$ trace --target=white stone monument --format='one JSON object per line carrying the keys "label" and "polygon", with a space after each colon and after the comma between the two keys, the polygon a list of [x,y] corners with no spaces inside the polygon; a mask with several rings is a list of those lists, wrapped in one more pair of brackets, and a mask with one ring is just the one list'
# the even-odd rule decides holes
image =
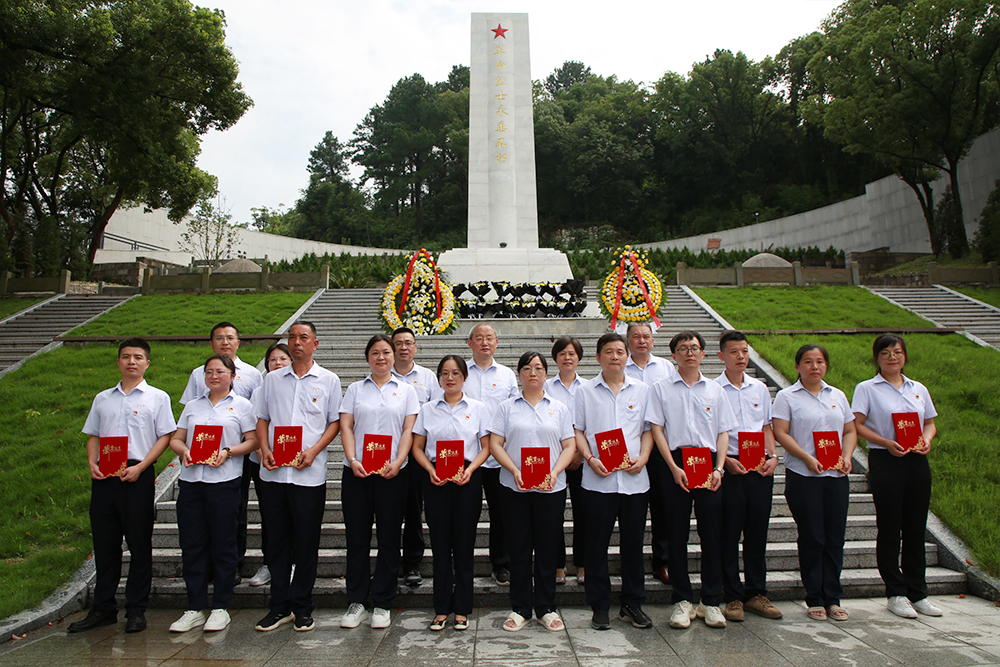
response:
{"label": "white stone monument", "polygon": [[484,280],[513,282],[562,282],[573,278],[566,256],[555,249],[539,248],[538,241],[533,115],[527,14],[473,13],[471,23],[471,73],[470,96],[468,248],[443,252],[438,263],[454,284]]}

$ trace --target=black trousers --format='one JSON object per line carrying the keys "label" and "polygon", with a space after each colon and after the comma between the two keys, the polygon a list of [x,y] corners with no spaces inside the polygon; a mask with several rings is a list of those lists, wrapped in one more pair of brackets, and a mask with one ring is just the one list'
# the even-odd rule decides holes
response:
{"label": "black trousers", "polygon": [[424,478],[429,479],[427,473],[414,459],[411,452],[407,468],[409,472],[409,484],[405,503],[404,524],[402,538],[402,549],[401,568],[404,573],[410,570],[418,569],[425,550],[425,543],[422,525]]}
{"label": "black trousers", "polygon": [[477,526],[482,507],[482,477],[480,468],[472,473],[469,483],[463,486],[449,482],[439,487],[432,484],[428,475],[424,473],[423,478],[426,519],[429,530],[433,560],[433,602],[436,615],[448,615],[452,613],[468,616],[473,610],[474,551]]}
{"label": "black trousers", "polygon": [[622,586],[620,598],[621,603],[641,608],[646,599],[644,580],[643,545],[648,498],[646,493],[637,494],[601,493],[582,489],[589,531],[585,562],[586,572],[585,588],[587,604],[594,610],[609,609],[611,605],[611,586],[608,562],[608,551],[616,519],[619,525]]}
{"label": "black trousers", "polygon": [[808,477],[787,470],[785,496],[798,529],[797,541],[801,579],[806,592],[805,602],[811,607],[839,604],[843,594],[840,578],[843,562],[843,555],[849,500],[849,481],[847,476],[829,477]]}
{"label": "black trousers", "polygon": [[931,493],[931,474],[927,456],[912,454],[899,458],[882,449],[869,449],[869,484],[876,510],[877,533],[876,550],[878,569],[885,584],[887,597],[904,596],[915,602],[927,597],[925,545],[926,525]]}
{"label": "black trousers", "polygon": [[187,590],[189,610],[201,610],[208,607],[208,586],[210,577],[213,581],[212,609],[227,609],[233,592],[237,570],[237,533],[240,499],[241,479],[234,479],[225,482],[213,483],[180,481],[176,506],[180,545],[182,552],[183,575]]}
{"label": "black trousers", "polygon": [[[346,585],[349,602],[367,605],[369,592],[376,607],[388,609],[397,592],[401,533],[410,469],[406,465],[398,475],[388,480],[375,474],[365,478],[357,478],[348,466],[343,469],[342,484],[342,500],[347,542]],[[370,550],[373,523],[375,525],[377,542],[377,556],[374,572],[371,571]]]}
{"label": "black trousers", "polygon": [[492,568],[494,572],[502,568],[509,568],[510,562],[505,534],[504,509],[500,496],[500,468],[488,468],[481,466],[483,490],[488,505],[489,527],[489,552]]}
{"label": "black trousers", "polygon": [[[704,489],[695,489],[687,491],[671,480],[671,486],[667,488],[664,509],[668,516],[669,551],[667,565],[673,590],[672,602],[693,601],[693,591],[689,576],[687,546],[690,530],[690,519],[693,504],[701,547],[701,571],[702,577],[701,600],[706,606],[719,606],[722,595],[721,524],[722,502],[721,492]],[[678,449],[671,452],[677,465],[682,466],[682,451]]]}
{"label": "black trousers", "polygon": [[[270,559],[269,568],[272,576],[270,610],[279,613],[292,612],[299,616],[310,615],[315,608],[311,598],[316,577],[321,529],[325,507],[326,485],[304,486],[262,480],[259,489],[261,513],[269,525],[267,548]],[[290,576],[293,562],[295,566],[294,579]]]}
{"label": "black trousers", "polygon": [[[116,592],[121,576],[123,551],[122,540],[127,542],[130,553],[130,563],[125,592],[127,611],[145,611],[148,605],[152,575],[152,538],[154,515],[155,474],[151,465],[133,482],[124,482],[116,477],[92,481],[90,512],[96,574],[93,603],[93,610],[109,616],[117,616]],[[128,460],[128,466],[138,465],[139,461]]]}
{"label": "black trousers", "polygon": [[[585,567],[585,554],[587,542],[587,521],[584,509],[585,502],[583,498],[582,485],[583,466],[585,463],[575,470],[566,469],[566,477],[571,503],[573,530],[573,564],[575,568]],[[566,567],[567,559],[565,537],[565,532],[560,532],[561,548],[557,565],[557,569]]]}
{"label": "black trousers", "polygon": [[668,565],[669,539],[668,518],[665,503],[671,488],[676,486],[669,468],[658,449],[654,445],[646,468],[649,475],[650,485],[649,510],[651,529],[651,542],[652,550],[651,565],[654,570]]}
{"label": "black trousers", "polygon": [[[238,553],[238,573],[242,568],[247,545],[248,517],[247,510],[248,506],[250,485],[252,481],[259,494],[260,484],[260,464],[252,460],[249,455],[245,455],[241,480],[241,492],[238,521],[237,545]],[[264,565],[268,565],[267,546],[267,526],[261,511],[261,541]]]}
{"label": "black trousers", "polygon": [[[745,601],[760,595],[767,596],[767,583],[766,551],[774,481],[773,475],[765,477],[756,472],[749,472],[744,475],[725,475],[722,485],[722,534],[721,538],[723,579],[723,602]],[[743,538],[743,558],[745,583],[740,577],[739,560],[741,534]]]}
{"label": "black trousers", "polygon": [[552,493],[530,492],[520,493],[501,485],[499,498],[503,505],[503,517],[508,544],[511,578],[509,590],[512,609],[525,618],[531,618],[533,608],[538,618],[556,609],[555,600],[555,574],[559,545],[559,535],[562,531],[566,500],[566,490]]}

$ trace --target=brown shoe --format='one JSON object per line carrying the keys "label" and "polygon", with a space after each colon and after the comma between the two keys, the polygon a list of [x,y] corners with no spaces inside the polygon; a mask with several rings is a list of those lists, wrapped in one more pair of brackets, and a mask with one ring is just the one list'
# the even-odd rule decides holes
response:
{"label": "brown shoe", "polygon": [[741,622],[745,620],[745,616],[742,602],[738,600],[727,602],[722,612],[728,621]]}
{"label": "brown shoe", "polygon": [[670,580],[668,572],[666,566],[661,566],[653,570],[653,576],[660,581],[665,584],[669,584]]}
{"label": "brown shoe", "polygon": [[774,619],[780,619],[783,615],[781,611],[772,605],[768,598],[762,595],[758,595],[743,604],[743,608],[765,618]]}

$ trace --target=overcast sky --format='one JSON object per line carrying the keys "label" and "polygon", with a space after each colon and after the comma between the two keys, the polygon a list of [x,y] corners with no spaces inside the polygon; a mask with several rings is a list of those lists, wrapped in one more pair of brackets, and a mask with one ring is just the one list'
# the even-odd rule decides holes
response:
{"label": "overcast sky", "polygon": [[431,82],[445,80],[453,65],[469,65],[471,12],[527,12],[529,16],[532,79],[542,79],[567,60],[580,60],[597,74],[652,84],[668,71],[687,74],[694,62],[702,61],[720,48],[743,52],[754,61],[777,53],[788,41],[816,30],[838,3],[830,0],[710,0],[706,2],[557,0],[486,2],[482,0],[210,0],[202,4],[224,10],[227,19],[226,40],[241,66],[239,79],[255,104],[232,129],[204,136],[199,166],[216,176],[236,222],[250,221],[250,207],[291,207],[308,181],[306,168],[309,152],[329,129],[345,144],[370,108],[381,103],[397,80],[418,73]]}

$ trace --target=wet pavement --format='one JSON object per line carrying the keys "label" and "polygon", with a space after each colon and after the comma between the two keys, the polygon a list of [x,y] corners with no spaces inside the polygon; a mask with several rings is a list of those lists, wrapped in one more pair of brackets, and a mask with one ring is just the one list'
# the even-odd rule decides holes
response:
{"label": "wet pavement", "polygon": [[0,667],[152,666],[173,667],[326,667],[337,664],[384,666],[461,665],[537,667],[546,666],[616,667],[637,666],[727,666],[810,667],[828,665],[934,667],[962,667],[968,665],[1000,665],[1000,607],[975,597],[932,596],[931,601],[946,612],[942,618],[899,619],[886,611],[884,598],[845,600],[851,619],[843,623],[809,621],[802,602],[776,602],[785,618],[775,621],[749,615],[745,623],[730,623],[726,630],[710,629],[697,619],[687,631],[668,628],[669,605],[646,605],[655,627],[642,631],[617,620],[612,609],[612,630],[599,632],[590,627],[590,610],[579,606],[560,609],[567,629],[552,633],[533,622],[516,634],[501,629],[508,610],[483,608],[473,613],[469,630],[457,633],[451,623],[443,632],[431,632],[426,628],[434,614],[424,609],[394,610],[390,629],[374,631],[366,625],[349,631],[338,627],[343,609],[318,609],[314,614],[316,629],[310,632],[296,633],[289,624],[267,634],[252,629],[267,610],[245,609],[233,611],[231,626],[222,632],[205,634],[200,629],[173,635],[166,629],[182,612],[155,608],[147,613],[148,629],[142,633],[125,635],[123,613],[117,625],[67,636],[67,624],[85,617],[82,611],[53,626],[0,645]]}

